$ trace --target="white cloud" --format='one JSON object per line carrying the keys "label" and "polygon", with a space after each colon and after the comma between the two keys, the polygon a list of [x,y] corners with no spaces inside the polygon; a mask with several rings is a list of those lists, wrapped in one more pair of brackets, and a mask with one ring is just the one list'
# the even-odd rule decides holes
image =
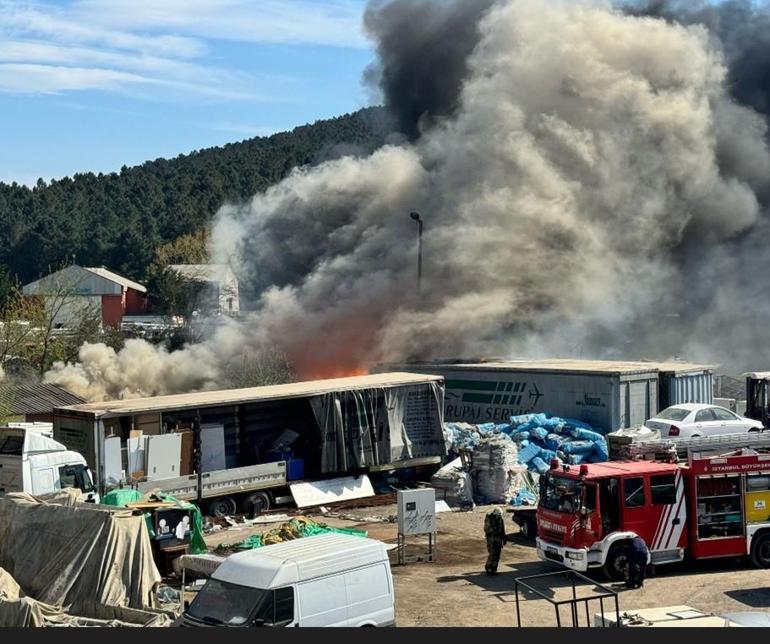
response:
{"label": "white cloud", "polygon": [[[255,2],[240,0],[76,0],[66,3],[17,0],[0,0],[0,92],[52,93],[86,89],[133,91],[141,84],[209,98],[263,101],[283,101],[273,92],[254,90],[262,86],[288,80],[261,75],[251,75],[222,66],[222,60],[214,55],[217,41],[230,41],[360,47],[366,44],[359,23],[364,0],[262,0]],[[153,98],[162,98],[162,93],[153,92]]]}

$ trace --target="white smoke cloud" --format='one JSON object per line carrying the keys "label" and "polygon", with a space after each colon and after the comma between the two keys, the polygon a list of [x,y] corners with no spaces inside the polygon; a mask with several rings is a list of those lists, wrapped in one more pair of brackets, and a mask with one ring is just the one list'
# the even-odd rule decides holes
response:
{"label": "white smoke cloud", "polygon": [[[301,375],[320,375],[367,367],[377,361],[479,353],[500,355],[555,354],[664,358],[687,348],[693,358],[712,359],[713,333],[740,297],[739,262],[730,265],[730,248],[743,249],[764,226],[763,199],[768,193],[770,160],[762,118],[728,98],[723,61],[704,29],[625,15],[602,2],[512,0],[496,3],[479,23],[479,42],[468,59],[456,110],[409,144],[386,146],[367,158],[349,157],[297,172],[244,207],[223,207],[214,224],[211,250],[215,261],[233,261],[242,277],[262,295],[251,318],[199,345],[171,354],[132,343],[115,355],[85,347],[78,365],[57,367],[48,379],[61,384],[67,375],[94,396],[158,393],[213,386],[238,348],[276,345],[286,351]],[[416,230],[407,213],[416,209],[425,219],[425,267],[422,293],[415,290]],[[736,287],[729,298],[716,293],[719,278]],[[151,366],[149,370],[133,367],[135,354]],[[703,284],[703,273],[718,281]]]}

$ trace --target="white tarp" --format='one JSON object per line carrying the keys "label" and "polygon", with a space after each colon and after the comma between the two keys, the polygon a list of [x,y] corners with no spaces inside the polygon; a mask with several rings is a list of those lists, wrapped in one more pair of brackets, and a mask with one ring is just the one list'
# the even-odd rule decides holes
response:
{"label": "white tarp", "polygon": [[289,486],[293,497],[298,508],[310,507],[338,501],[349,500],[369,497],[375,494],[372,484],[367,475],[357,477],[346,477],[322,481],[293,484]]}
{"label": "white tarp", "polygon": [[[71,607],[71,613],[87,616],[81,609],[91,605],[124,606],[140,609],[156,607],[155,590],[161,579],[152,556],[150,540],[142,514],[134,515],[131,511],[84,503],[65,505],[41,500],[26,494],[9,494],[0,499],[0,564],[16,581],[27,596],[43,603],[59,607]],[[66,495],[59,495],[62,500],[70,501]]]}

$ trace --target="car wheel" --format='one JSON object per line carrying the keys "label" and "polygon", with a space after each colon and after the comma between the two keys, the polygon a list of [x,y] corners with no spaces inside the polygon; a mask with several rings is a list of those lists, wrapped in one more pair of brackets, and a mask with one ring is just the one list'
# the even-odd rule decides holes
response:
{"label": "car wheel", "polygon": [[753,538],[751,549],[751,558],[754,565],[759,568],[770,568],[770,532],[763,532]]}
{"label": "car wheel", "polygon": [[626,544],[616,544],[610,550],[607,559],[603,567],[604,574],[612,581],[623,581],[626,577],[626,571],[628,563],[628,549]]}

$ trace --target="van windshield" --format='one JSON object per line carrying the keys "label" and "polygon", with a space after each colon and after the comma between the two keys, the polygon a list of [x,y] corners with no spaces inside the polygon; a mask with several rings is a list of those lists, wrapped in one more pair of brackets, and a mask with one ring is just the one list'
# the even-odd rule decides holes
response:
{"label": "van windshield", "polygon": [[192,602],[188,610],[188,614],[195,619],[214,625],[226,625],[237,626],[245,624],[259,603],[261,603],[267,591],[234,584],[215,579],[209,579]]}

